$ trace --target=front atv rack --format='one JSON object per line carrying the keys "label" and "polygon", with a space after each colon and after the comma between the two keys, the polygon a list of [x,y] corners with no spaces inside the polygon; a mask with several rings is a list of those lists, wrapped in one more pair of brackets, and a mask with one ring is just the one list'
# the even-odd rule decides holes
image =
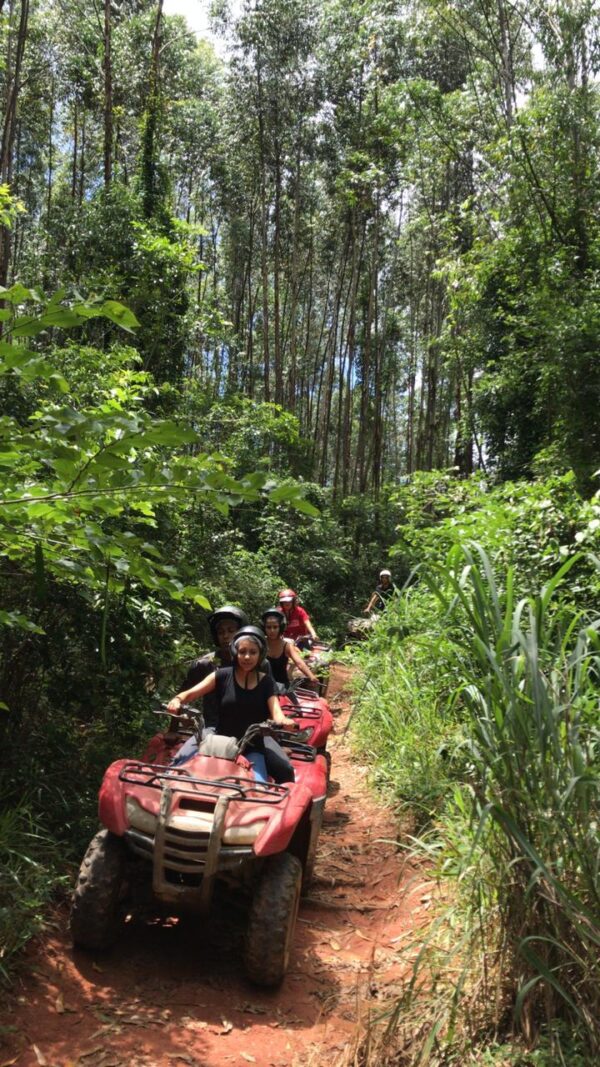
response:
{"label": "front atv rack", "polygon": [[[132,761],[125,764],[119,774],[120,781],[161,791],[160,807],[153,839],[130,828],[125,835],[134,850],[153,862],[153,891],[158,898],[167,903],[188,904],[201,913],[208,912],[217,873],[236,865],[253,854],[250,846],[223,845],[223,833],[228,808],[231,802],[278,805],[289,795],[286,785],[254,782],[232,775],[214,779],[206,779],[189,774],[185,769]],[[212,830],[182,830],[170,825],[168,819],[174,795],[188,797],[213,815]]]}
{"label": "front atv rack", "polygon": [[165,783],[174,783],[174,790],[178,792],[190,792],[195,796],[202,795],[213,801],[222,797],[240,802],[276,804],[289,794],[286,786],[273,783],[252,782],[247,779],[234,776],[226,776],[216,779],[205,779],[191,775],[183,768],[131,761],[125,764],[119,774],[119,780],[132,784],[162,790]]}

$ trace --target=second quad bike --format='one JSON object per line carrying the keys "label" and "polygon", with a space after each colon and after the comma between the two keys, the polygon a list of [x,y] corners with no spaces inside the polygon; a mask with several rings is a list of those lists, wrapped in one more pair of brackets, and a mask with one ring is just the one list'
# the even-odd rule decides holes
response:
{"label": "second quad bike", "polygon": [[299,682],[308,689],[313,689],[319,693],[322,697],[326,696],[329,683],[330,663],[332,648],[330,644],[304,636],[296,639],[296,647],[303,653],[307,663],[319,681],[315,683],[307,682],[296,667],[292,672],[292,679],[294,683]]}
{"label": "second quad bike", "polygon": [[[277,986],[287,970],[302,887],[310,882],[327,791],[328,761],[323,752],[270,723],[252,725],[241,740],[210,736],[200,743],[198,753],[182,765],[174,766],[172,760],[189,736],[190,723],[200,738],[203,718],[194,709],[184,705],[176,729],[155,735],[140,760],[117,759],[106,771],[99,794],[99,815],[104,828],[92,839],[82,863],[73,896],[70,927],[74,944],[92,950],[108,948],[118,938],[125,912],[131,909],[131,894],[140,883],[156,906],[172,913],[207,914],[218,888],[228,885],[241,890],[249,904],[243,964],[250,979],[263,986]],[[273,735],[286,750],[294,767],[296,781],[282,785],[258,779],[249,756],[259,737]],[[309,716],[312,729],[320,724]]]}

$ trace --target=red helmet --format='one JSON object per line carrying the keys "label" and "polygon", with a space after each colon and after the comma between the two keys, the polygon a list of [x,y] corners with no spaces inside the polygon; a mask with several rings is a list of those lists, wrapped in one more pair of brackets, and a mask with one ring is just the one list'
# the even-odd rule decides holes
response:
{"label": "red helmet", "polygon": [[282,589],[278,595],[278,599],[280,602],[285,601],[294,601],[298,598],[296,592],[291,589]]}

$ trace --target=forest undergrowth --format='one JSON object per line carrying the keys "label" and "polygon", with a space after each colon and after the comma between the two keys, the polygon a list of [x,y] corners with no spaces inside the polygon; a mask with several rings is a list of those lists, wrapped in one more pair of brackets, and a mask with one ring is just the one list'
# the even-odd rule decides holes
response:
{"label": "forest undergrowth", "polygon": [[[600,941],[598,803],[599,770],[600,620],[597,614],[598,560],[594,552],[599,495],[576,514],[573,494],[561,498],[560,485],[509,486],[486,494],[459,486],[452,490],[441,480],[425,480],[419,492],[439,511],[435,525],[416,488],[405,495],[413,507],[411,521],[402,529],[402,544],[423,560],[355,658],[363,666],[357,689],[356,737],[373,761],[373,779],[411,819],[414,833],[399,845],[430,865],[438,883],[436,914],[425,937],[403,949],[416,958],[402,996],[370,1024],[357,1062],[373,1064],[595,1064],[600,1046],[598,948]],[[477,529],[479,545],[464,534]]]}

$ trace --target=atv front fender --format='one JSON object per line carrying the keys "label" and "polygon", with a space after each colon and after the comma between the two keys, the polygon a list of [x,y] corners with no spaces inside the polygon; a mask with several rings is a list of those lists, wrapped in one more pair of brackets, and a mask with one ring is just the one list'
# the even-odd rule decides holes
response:
{"label": "atv front fender", "polygon": [[285,802],[274,807],[264,828],[259,835],[254,845],[254,851],[257,856],[264,857],[285,851],[295,831],[305,812],[309,811],[312,803],[312,796],[308,788],[299,783],[289,785],[289,797]]}
{"label": "atv front fender", "polygon": [[105,773],[99,793],[98,811],[101,824],[115,834],[122,837],[128,827],[125,811],[123,791],[123,783],[119,778],[120,772],[129,761],[125,759],[121,759],[112,763]]}

